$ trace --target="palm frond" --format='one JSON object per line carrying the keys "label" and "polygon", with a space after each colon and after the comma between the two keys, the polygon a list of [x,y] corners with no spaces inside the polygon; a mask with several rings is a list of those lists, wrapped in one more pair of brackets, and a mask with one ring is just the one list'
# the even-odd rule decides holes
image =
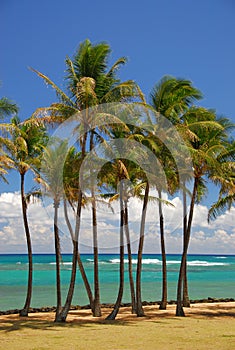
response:
{"label": "palm frond", "polygon": [[4,118],[5,116],[9,116],[17,113],[19,109],[17,105],[12,101],[5,97],[4,97],[0,99],[0,118]]}
{"label": "palm frond", "polygon": [[232,206],[235,201],[235,193],[228,196],[221,198],[215,203],[213,204],[208,212],[208,222],[209,222],[225,212],[225,210],[230,210]]}
{"label": "palm frond", "polygon": [[51,86],[56,92],[57,95],[61,100],[69,105],[73,106],[73,102],[72,101],[57,85],[48,77],[35,69],[31,67],[29,67],[30,70],[34,72],[45,81],[46,84]]}
{"label": "palm frond", "polygon": [[125,65],[127,62],[127,58],[125,57],[120,57],[112,66],[109,70],[106,75],[109,77],[113,77],[117,70],[119,69],[121,65]]}
{"label": "palm frond", "polygon": [[112,87],[101,99],[101,103],[123,102],[124,102],[132,98],[136,98],[141,97],[141,99],[144,99],[143,94],[140,89],[134,81],[130,80],[128,80]]}

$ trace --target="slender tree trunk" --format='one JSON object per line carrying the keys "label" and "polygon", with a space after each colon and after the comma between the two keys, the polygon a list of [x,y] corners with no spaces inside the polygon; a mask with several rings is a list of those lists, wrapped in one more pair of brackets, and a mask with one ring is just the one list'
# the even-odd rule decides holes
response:
{"label": "slender tree trunk", "polygon": [[58,200],[54,200],[54,240],[55,244],[56,264],[56,286],[57,300],[56,313],[56,317],[58,316],[61,311],[62,304],[61,295],[61,289],[60,270],[60,253],[61,255],[60,248],[60,242],[58,226],[58,214],[59,202]]}
{"label": "slender tree trunk", "polygon": [[162,206],[162,201],[161,203],[162,195],[161,190],[158,190],[159,202],[159,208],[160,228],[160,235],[161,245],[162,265],[162,297],[159,309],[164,310],[166,309],[167,305],[167,268],[166,257],[165,246],[164,227],[164,220]]}
{"label": "slender tree trunk", "polygon": [[141,281],[142,261],[143,249],[144,241],[145,225],[147,206],[148,202],[149,190],[149,184],[147,180],[147,182],[145,192],[141,219],[140,234],[138,252],[137,270],[136,273],[136,313],[138,317],[140,317],[144,316],[144,312],[142,304],[141,291]]}
{"label": "slender tree trunk", "polygon": [[[128,268],[129,278],[130,288],[131,298],[132,312],[133,314],[136,313],[136,308],[135,289],[133,275],[132,260],[132,256],[130,238],[129,227],[128,210],[127,201],[125,198],[124,203],[124,226],[127,243],[128,261]],[[125,197],[126,199],[126,195],[125,193]]]}
{"label": "slender tree trunk", "polygon": [[189,309],[190,305],[190,301],[188,291],[188,286],[187,269],[187,256],[186,258],[185,266],[184,270],[183,287],[183,305],[184,307],[188,307]]}
{"label": "slender tree trunk", "polygon": [[82,193],[80,189],[79,188],[78,203],[76,217],[75,234],[73,238],[73,252],[72,269],[70,283],[65,304],[62,309],[60,313],[61,314],[56,315],[55,322],[66,322],[67,317],[72,301],[75,285],[77,267],[78,253],[78,239],[80,228],[81,213],[82,199]]}
{"label": "slender tree trunk", "polygon": [[92,214],[93,234],[93,244],[94,264],[94,316],[96,317],[100,317],[101,315],[100,294],[99,281],[98,260],[98,247],[97,226],[96,206],[96,202],[94,196],[94,192],[92,188]]}
{"label": "slender tree trunk", "polygon": [[184,247],[182,256],[181,261],[179,276],[178,280],[177,293],[177,301],[176,312],[176,316],[185,316],[185,315],[182,304],[182,289],[183,279],[185,271],[185,268],[187,260],[187,254],[190,238],[191,229],[193,216],[195,202],[198,186],[199,179],[195,177],[194,182],[193,192],[191,200],[190,208],[188,221]]}
{"label": "slender tree trunk", "polygon": [[24,189],[24,185],[25,173],[21,174],[21,194],[22,210],[24,226],[26,236],[28,253],[28,278],[27,293],[24,307],[23,308],[18,315],[23,316],[28,316],[28,313],[30,305],[32,294],[32,289],[33,269],[32,248],[31,240],[28,222],[27,217],[27,205],[25,199]]}
{"label": "slender tree trunk", "polygon": [[106,318],[106,320],[114,320],[116,317],[118,313],[121,303],[123,294],[124,286],[124,229],[123,231],[124,225],[124,217],[123,196],[123,185],[121,181],[120,186],[120,197],[119,195],[120,203],[120,260],[119,279],[119,289],[117,298],[116,302],[112,311]]}
{"label": "slender tree trunk", "polygon": [[[82,279],[86,290],[90,305],[93,314],[94,316],[94,301],[93,296],[89,282],[83,265],[79,251],[78,249],[78,256],[77,260],[79,269],[81,274]],[[72,227],[68,217],[67,204],[66,199],[64,199],[64,212],[66,223],[67,225],[71,236],[72,242],[74,242],[73,239],[74,235]]]}
{"label": "slender tree trunk", "polygon": [[[96,317],[100,317],[101,315],[100,292],[99,281],[99,273],[98,252],[98,242],[97,221],[97,217],[96,202],[94,189],[94,185],[95,184],[91,183],[91,187],[92,207],[92,216],[93,238],[93,244],[94,266],[94,302],[93,315]],[[90,136],[90,153],[92,150],[94,145],[93,142],[94,135],[93,131],[91,131]],[[91,171],[92,173],[92,168]]]}
{"label": "slender tree trunk", "polygon": [[[188,294],[188,290],[187,271],[187,256],[184,268],[183,287],[183,306],[186,307],[190,307],[190,302]],[[186,191],[184,187],[183,192],[183,231],[184,241],[184,245],[186,245],[186,241],[187,223],[187,204]],[[185,188],[185,184],[184,182],[184,186]]]}
{"label": "slender tree trunk", "polygon": [[[75,233],[73,239],[73,254],[72,267],[70,283],[65,304],[60,313],[57,317],[56,316],[55,322],[66,322],[67,316],[70,309],[71,304],[73,296],[75,285],[77,267],[78,253],[78,243],[80,228],[81,217],[82,199],[82,191],[79,187],[78,192],[78,199],[76,216]],[[82,142],[81,158],[84,159],[85,155],[86,142],[87,138],[87,133],[85,133]],[[82,172],[80,175],[82,176]],[[82,182],[82,178],[81,179]]]}

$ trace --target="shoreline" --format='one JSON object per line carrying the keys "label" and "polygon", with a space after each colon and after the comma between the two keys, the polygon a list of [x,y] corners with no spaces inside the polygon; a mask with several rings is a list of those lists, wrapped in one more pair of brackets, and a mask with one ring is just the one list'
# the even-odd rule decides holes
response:
{"label": "shoreline", "polygon": [[[235,298],[219,298],[207,297],[209,298],[189,300],[191,305],[198,304],[207,304],[224,303],[235,302]],[[56,311],[56,307],[54,306],[43,306],[38,308],[30,307],[29,312],[30,313],[52,313]],[[9,315],[19,314],[19,313],[21,309],[20,309],[14,308],[16,309],[11,309],[3,311],[0,310],[0,316]],[[81,306],[79,305],[71,305],[70,310],[70,311],[81,310],[89,310],[91,309],[89,304]],[[160,301],[143,301],[142,304],[144,307],[149,306],[160,305]],[[114,303],[102,303],[101,306],[102,309],[109,309],[114,307]],[[131,303],[121,303],[121,308],[124,308],[131,307]],[[176,301],[174,300],[170,300],[167,304],[168,306],[171,305],[176,305]]]}

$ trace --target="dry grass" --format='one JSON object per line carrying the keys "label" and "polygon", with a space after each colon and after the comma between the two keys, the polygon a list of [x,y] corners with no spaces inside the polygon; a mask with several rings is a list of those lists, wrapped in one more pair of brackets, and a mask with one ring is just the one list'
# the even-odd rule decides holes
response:
{"label": "dry grass", "polygon": [[32,314],[27,318],[19,318],[18,315],[0,316],[0,349],[19,350],[69,349],[90,350],[122,350],[142,350],[187,349],[194,350],[235,349],[235,302],[230,303],[206,304],[194,304],[190,309],[186,309],[187,317],[183,318],[174,317],[175,306],[169,305],[167,311],[159,311],[156,306],[145,306],[146,317],[138,318],[130,314],[130,308],[123,308],[115,321],[105,321],[105,317],[111,309],[103,309],[103,315],[101,319],[91,317],[89,309],[70,312],[67,324],[57,324],[53,323],[54,313],[42,313]]}

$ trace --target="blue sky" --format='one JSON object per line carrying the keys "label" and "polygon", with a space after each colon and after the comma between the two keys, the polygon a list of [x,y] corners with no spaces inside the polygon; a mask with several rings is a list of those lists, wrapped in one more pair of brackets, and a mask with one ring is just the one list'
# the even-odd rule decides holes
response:
{"label": "blue sky", "polygon": [[[1,0],[0,11],[1,50],[0,61],[0,96],[6,96],[15,101],[20,107],[19,116],[23,119],[29,117],[37,107],[47,106],[56,100],[55,94],[51,89],[46,87],[42,80],[29,70],[30,66],[44,73],[62,87],[65,67],[64,61],[67,55],[71,57],[82,41],[87,38],[96,43],[102,41],[108,42],[112,49],[111,63],[121,56],[128,56],[128,64],[120,72],[122,80],[133,79],[138,82],[143,91],[147,96],[155,83],[164,75],[168,74],[189,79],[203,92],[204,98],[201,104],[206,107],[215,108],[218,113],[229,117],[235,122],[234,98],[235,92],[234,82],[235,72],[235,29],[234,25],[235,13],[235,4],[233,0],[170,0],[160,1],[156,0],[138,1],[119,0],[118,2],[104,1],[81,1],[69,0],[65,1],[51,0],[32,1],[28,0]],[[18,180],[15,176],[11,176],[10,186],[0,184],[0,192],[16,191],[18,187]],[[203,204],[210,204],[215,197],[216,190],[210,187],[210,192]]]}

